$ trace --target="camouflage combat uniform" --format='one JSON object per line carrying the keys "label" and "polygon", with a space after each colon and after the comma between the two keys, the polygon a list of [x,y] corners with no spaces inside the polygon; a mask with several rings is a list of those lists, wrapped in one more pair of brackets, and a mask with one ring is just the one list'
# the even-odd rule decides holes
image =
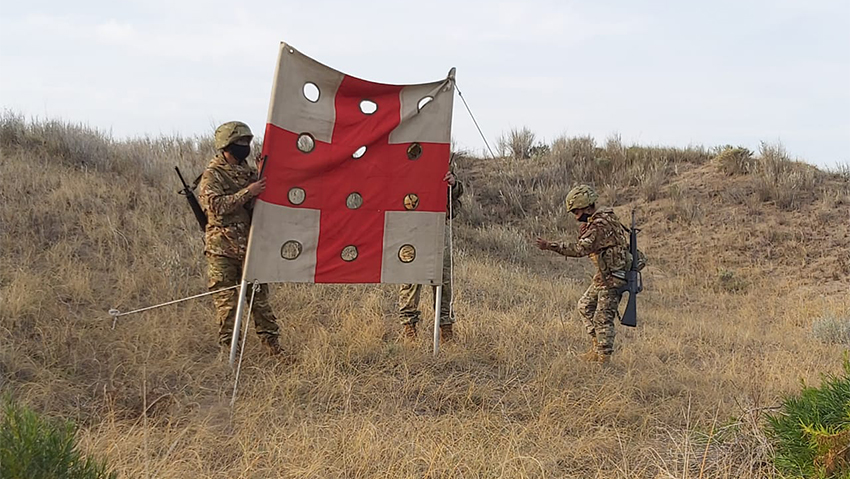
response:
{"label": "camouflage combat uniform", "polygon": [[590,336],[595,338],[599,357],[607,357],[612,354],[615,334],[615,321],[618,316],[618,307],[622,294],[621,287],[625,285],[625,273],[632,261],[625,229],[611,208],[604,208],[596,211],[581,227],[578,240],[574,243],[553,243],[551,250],[568,257],[578,257],[589,256],[598,269],[589,287],[578,301],[577,310]]}
{"label": "camouflage combat uniform", "polygon": [[[235,165],[229,164],[220,152],[209,164],[203,173],[199,186],[199,201],[207,215],[208,221],[205,232],[205,254],[208,265],[208,286],[211,291],[238,284],[241,279],[251,217],[250,204],[251,194],[246,187],[257,179],[256,171],[246,163]],[[237,288],[213,294],[219,328],[219,342],[224,345],[229,344],[232,337],[239,292]],[[254,297],[252,313],[257,334],[262,338],[278,336],[279,329],[268,301],[268,287],[264,283]]]}
{"label": "camouflage combat uniform", "polygon": [[[399,296],[399,316],[401,325],[414,325],[420,320],[421,313],[419,306],[422,288],[422,284],[404,284],[400,287]],[[452,292],[450,278],[451,258],[449,248],[449,231],[446,227],[444,239],[445,248],[443,256],[442,275],[442,293],[440,307],[440,326],[454,324],[455,318],[451,310]],[[460,200],[464,190],[461,182],[457,181],[451,189],[451,204],[447,204],[447,219],[449,207],[453,218],[457,215],[457,212],[461,205]],[[433,289],[436,295],[436,285]]]}

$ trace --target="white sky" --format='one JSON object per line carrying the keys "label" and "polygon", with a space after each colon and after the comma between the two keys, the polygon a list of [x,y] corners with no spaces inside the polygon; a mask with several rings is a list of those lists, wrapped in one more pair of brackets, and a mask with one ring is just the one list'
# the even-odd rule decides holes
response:
{"label": "white sky", "polygon": [[[135,0],[79,1],[0,0],[0,106],[28,116],[83,122],[121,137],[166,134],[208,134],[221,122],[239,118],[263,133],[279,41],[285,41],[308,55],[347,74],[385,83],[420,83],[444,78],[450,67],[457,67],[458,84],[491,143],[508,128],[527,126],[547,142],[560,135],[592,135],[600,143],[616,132],[628,143],[674,146],[734,144],[756,149],[760,141],[781,142],[793,156],[824,167],[850,163],[850,0],[578,1],[306,1]],[[460,101],[456,97],[453,136],[460,145],[480,152],[483,144]]]}

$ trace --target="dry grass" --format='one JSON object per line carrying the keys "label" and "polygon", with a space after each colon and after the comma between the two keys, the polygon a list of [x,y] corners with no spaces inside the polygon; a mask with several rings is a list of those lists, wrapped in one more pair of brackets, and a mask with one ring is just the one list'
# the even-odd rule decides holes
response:
{"label": "dry grass", "polygon": [[[523,160],[461,158],[457,169],[471,183],[463,217],[456,222],[456,273],[459,343],[432,358],[427,339],[409,346],[396,340],[393,286],[274,286],[271,300],[284,328],[283,343],[298,361],[290,367],[263,357],[256,339],[250,336],[237,404],[229,408],[233,377],[217,351],[211,302],[200,300],[121,319],[112,331],[108,308],[128,309],[204,291],[200,235],[171,175],[174,161],[190,175],[201,171],[209,142],[174,138],[117,142],[85,128],[54,122],[28,123],[8,113],[0,123],[0,370],[4,390],[42,412],[71,419],[81,425],[81,448],[107,458],[123,477],[283,478],[775,478],[770,462],[771,448],[761,432],[763,412],[797,389],[800,379],[816,382],[820,373],[840,370],[843,345],[821,343],[809,333],[817,317],[846,317],[850,302],[839,259],[849,250],[846,222],[812,228],[811,215],[827,201],[847,207],[847,177],[826,173],[809,196],[797,196],[797,210],[783,213],[775,203],[752,203],[761,216],[748,217],[746,205],[728,201],[727,188],[736,187],[746,199],[758,195],[751,175],[727,177],[715,170],[703,150],[625,147],[615,138],[599,149],[587,138],[557,140],[550,155]],[[576,360],[586,337],[571,312],[589,278],[590,264],[543,255],[529,246],[534,234],[569,237],[576,227],[560,210],[565,193],[577,181],[593,181],[620,213],[639,207],[644,249],[650,257],[638,329],[619,328],[614,365],[605,371]],[[717,287],[726,271],[747,284],[744,289]],[[670,218],[671,207],[683,212]]]}
{"label": "dry grass", "polygon": [[504,133],[497,139],[496,146],[500,156],[505,157],[509,156],[518,159],[527,159],[532,157],[535,149],[535,144],[536,136],[527,126],[520,129],[512,129],[508,132]]}

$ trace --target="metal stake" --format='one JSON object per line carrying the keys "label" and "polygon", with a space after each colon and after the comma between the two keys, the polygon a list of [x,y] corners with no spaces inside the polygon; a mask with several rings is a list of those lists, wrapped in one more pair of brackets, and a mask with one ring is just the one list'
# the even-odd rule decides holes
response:
{"label": "metal stake", "polygon": [[442,296],[442,285],[436,287],[435,297],[435,301],[434,338],[434,344],[433,353],[435,356],[439,353],[440,343],[440,313],[441,315],[440,307]]}
{"label": "metal stake", "polygon": [[233,368],[239,343],[240,330],[247,289],[247,281],[243,279],[240,286],[236,315],[234,324],[232,340],[231,341],[231,349],[229,359],[229,365]]}

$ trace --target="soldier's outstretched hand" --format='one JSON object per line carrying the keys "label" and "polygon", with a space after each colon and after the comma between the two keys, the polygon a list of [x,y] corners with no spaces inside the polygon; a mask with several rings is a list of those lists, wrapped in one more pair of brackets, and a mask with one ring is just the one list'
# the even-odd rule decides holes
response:
{"label": "soldier's outstretched hand", "polygon": [[250,184],[247,188],[252,196],[255,197],[262,193],[266,189],[266,185],[267,181],[265,177],[258,181]]}
{"label": "soldier's outstretched hand", "polygon": [[535,243],[536,241],[536,246],[540,249],[545,251],[550,249],[551,242],[547,240],[537,237]]}

